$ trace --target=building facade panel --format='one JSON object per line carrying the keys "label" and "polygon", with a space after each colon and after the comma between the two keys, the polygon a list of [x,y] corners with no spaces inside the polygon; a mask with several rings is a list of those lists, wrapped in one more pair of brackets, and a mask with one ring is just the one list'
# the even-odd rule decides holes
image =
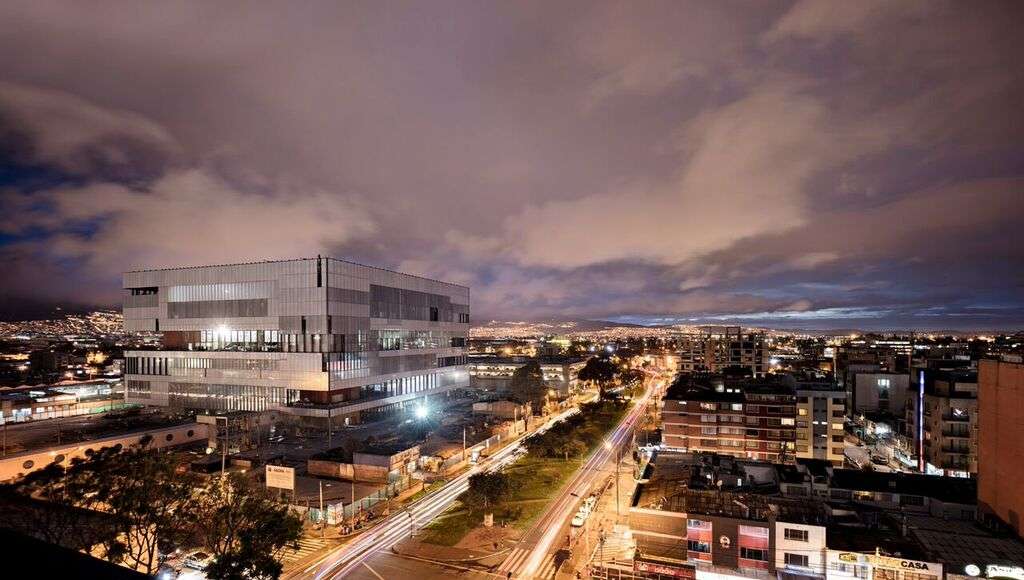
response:
{"label": "building facade panel", "polygon": [[165,336],[163,352],[132,351],[126,354],[129,369],[126,377],[137,387],[128,396],[152,404],[230,410],[233,404],[244,410],[290,409],[323,407],[327,413],[359,419],[352,406],[356,400],[364,411],[406,400],[468,386],[464,351],[469,323],[469,288],[329,258],[127,272],[124,276],[125,329],[159,331]]}

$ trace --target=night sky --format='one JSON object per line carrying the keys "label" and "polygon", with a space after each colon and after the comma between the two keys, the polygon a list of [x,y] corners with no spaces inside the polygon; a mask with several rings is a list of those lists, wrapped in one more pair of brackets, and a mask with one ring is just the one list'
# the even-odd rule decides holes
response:
{"label": "night sky", "polygon": [[324,2],[53,2],[35,0],[0,3],[0,298],[7,312],[45,303],[115,304],[122,270],[329,255],[471,285],[474,319],[591,318],[646,323],[699,322],[825,328],[1000,329],[1024,327],[1024,10],[1020,2],[865,1],[807,2]]}

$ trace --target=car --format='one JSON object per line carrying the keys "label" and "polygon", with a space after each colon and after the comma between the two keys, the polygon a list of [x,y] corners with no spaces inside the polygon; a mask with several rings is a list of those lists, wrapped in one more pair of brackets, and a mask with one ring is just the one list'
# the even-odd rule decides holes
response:
{"label": "car", "polygon": [[588,512],[593,510],[593,509],[596,504],[596,497],[590,496],[585,499],[583,504],[587,509]]}
{"label": "car", "polygon": [[571,522],[571,527],[582,527],[586,520],[586,515],[581,513],[577,513],[573,518]]}
{"label": "car", "polygon": [[212,562],[213,556],[200,550],[191,553],[184,559],[184,565],[187,567],[202,571]]}
{"label": "car", "polygon": [[888,465],[888,459],[884,457],[876,456],[872,456],[871,458],[871,462],[877,465]]}

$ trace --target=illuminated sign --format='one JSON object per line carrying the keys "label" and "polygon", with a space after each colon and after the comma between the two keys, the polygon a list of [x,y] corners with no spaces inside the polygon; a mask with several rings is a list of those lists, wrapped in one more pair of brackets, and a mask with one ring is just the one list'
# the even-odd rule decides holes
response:
{"label": "illuminated sign", "polygon": [[726,549],[730,547],[731,543],[731,541],[729,537],[725,535],[721,535],[719,539],[719,542],[722,547]]}
{"label": "illuminated sign", "polygon": [[295,478],[295,468],[282,466],[266,465],[266,486],[283,489],[294,490]]}
{"label": "illuminated sign", "polygon": [[878,556],[869,554],[867,558],[870,563],[877,567],[887,568],[893,570],[915,571],[926,572],[942,578],[942,566],[941,564],[918,561],[878,555]]}
{"label": "illuminated sign", "polygon": [[694,566],[690,565],[671,565],[640,560],[634,560],[634,572],[642,572],[692,580],[696,578],[696,571]]}
{"label": "illuminated sign", "polygon": [[997,565],[990,564],[985,569],[987,578],[1008,578],[1016,580],[1024,580],[1024,568],[1019,566]]}
{"label": "illuminated sign", "polygon": [[840,561],[847,562],[859,562],[859,555],[855,553],[839,553],[837,557]]}

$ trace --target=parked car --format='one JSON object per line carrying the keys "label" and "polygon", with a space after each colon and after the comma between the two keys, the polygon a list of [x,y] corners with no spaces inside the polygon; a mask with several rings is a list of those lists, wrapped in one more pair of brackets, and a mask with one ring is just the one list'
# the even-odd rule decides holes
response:
{"label": "parked car", "polygon": [[213,556],[203,551],[195,551],[187,556],[184,561],[184,565],[187,567],[202,571],[212,562]]}
{"label": "parked car", "polygon": [[571,522],[571,527],[582,527],[586,520],[586,515],[580,512],[578,512],[573,518]]}

